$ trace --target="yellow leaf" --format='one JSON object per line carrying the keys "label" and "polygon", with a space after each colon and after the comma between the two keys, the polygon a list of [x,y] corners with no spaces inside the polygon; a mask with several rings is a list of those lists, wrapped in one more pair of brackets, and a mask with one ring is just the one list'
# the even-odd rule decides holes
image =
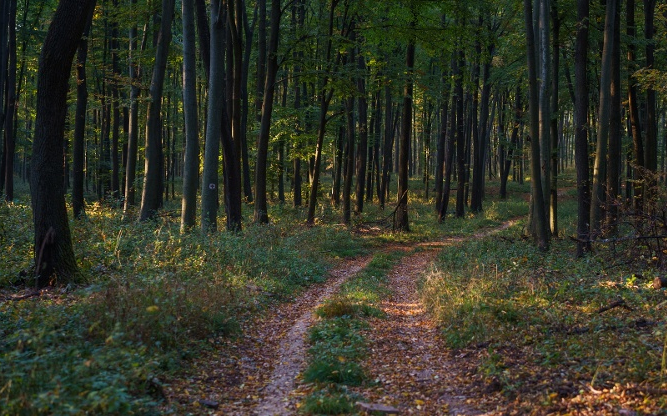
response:
{"label": "yellow leaf", "polygon": [[414,402],[415,404],[420,406],[425,404],[425,402],[424,401],[419,399],[415,399]]}
{"label": "yellow leaf", "polygon": [[339,362],[343,363],[346,362],[346,358],[342,356],[339,356],[338,358]]}
{"label": "yellow leaf", "polygon": [[158,306],[154,305],[153,305],[146,308],[146,311],[150,313],[154,313],[158,311],[159,310]]}

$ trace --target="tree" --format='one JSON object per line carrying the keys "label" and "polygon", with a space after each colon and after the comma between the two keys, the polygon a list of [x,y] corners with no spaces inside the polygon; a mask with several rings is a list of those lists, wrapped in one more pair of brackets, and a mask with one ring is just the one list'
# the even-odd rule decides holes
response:
{"label": "tree", "polygon": [[537,80],[537,76],[535,44],[535,38],[532,19],[533,14],[532,9],[531,0],[524,0],[524,11],[526,32],[527,48],[529,94],[530,134],[531,138],[531,206],[533,226],[532,227],[532,233],[539,249],[544,251],[548,249],[549,240],[548,242],[547,222],[542,185],[542,174],[540,166],[541,159],[540,144],[540,129],[539,98]]}
{"label": "tree", "polygon": [[197,113],[196,82],[195,39],[194,0],[182,0],[183,40],[183,107],[185,123],[185,135],[186,145],[184,163],[182,207],[181,220],[181,231],[185,231],[195,226],[196,212],[196,196],[198,183],[199,165],[199,139]]}
{"label": "tree", "polygon": [[154,217],[162,203],[162,192],[164,159],[162,145],[162,122],[161,115],[163,88],[169,48],[171,41],[171,25],[174,13],[175,0],[162,0],[162,17],[156,50],[155,62],[150,87],[150,99],[148,104],[146,130],[145,171],[139,220],[143,221]]}
{"label": "tree", "polygon": [[[406,56],[407,79],[404,90],[403,101],[403,108],[401,128],[399,159],[398,186],[398,206],[396,211],[395,228],[401,231],[409,231],[408,210],[408,174],[409,152],[412,122],[412,107],[414,83],[413,75],[415,60],[415,41],[414,37],[410,37],[407,47]],[[416,25],[414,17],[410,24],[412,30]]]}
{"label": "tree", "polygon": [[[86,72],[86,65],[88,50],[88,40],[87,38],[92,22],[93,5],[90,10],[86,27],[84,30],[84,35],[79,42],[76,64],[77,86],[77,99],[75,117],[75,127],[72,157],[73,178],[72,195],[72,202],[73,216],[77,218],[81,217],[84,212],[84,172],[86,111],[88,100],[88,90]],[[96,4],[96,0],[92,1]]]}
{"label": "tree", "polygon": [[35,132],[31,165],[31,201],[35,229],[34,250],[37,286],[42,287],[54,282],[65,283],[76,278],[78,273],[67,216],[63,180],[64,170],[63,161],[64,157],[63,144],[70,73],[73,59],[90,11],[94,4],[92,0],[61,0],[51,22],[40,54],[37,87]]}
{"label": "tree", "polygon": [[6,85],[6,106],[4,134],[5,138],[5,183],[4,185],[6,201],[11,202],[14,197],[14,160],[16,139],[14,129],[14,117],[16,109],[16,29],[16,0],[9,0],[8,43],[7,49],[8,55],[8,67]]}
{"label": "tree", "polygon": [[278,48],[281,13],[280,0],[272,0],[271,11],[271,23],[265,84],[263,98],[260,129],[257,144],[257,161],[255,169],[255,207],[254,211],[255,221],[259,223],[267,223],[269,219],[268,214],[266,190],[268,147],[275,89],[275,84],[278,68],[277,52]]}
{"label": "tree", "polygon": [[590,251],[589,235],[590,203],[590,189],[588,143],[588,109],[589,105],[587,73],[589,18],[589,0],[577,0],[577,27],[575,49],[575,88],[576,92],[575,113],[575,158],[577,182],[577,203],[578,207],[577,226],[577,256],[581,256]]}

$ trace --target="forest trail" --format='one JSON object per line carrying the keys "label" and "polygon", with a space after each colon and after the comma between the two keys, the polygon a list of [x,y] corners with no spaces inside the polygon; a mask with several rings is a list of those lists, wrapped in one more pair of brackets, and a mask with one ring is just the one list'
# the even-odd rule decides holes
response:
{"label": "forest trail", "polygon": [[[223,346],[216,348],[206,360],[198,360],[188,373],[194,375],[186,379],[172,381],[164,390],[171,404],[178,403],[179,413],[183,411],[193,414],[281,416],[295,414],[300,395],[299,389],[308,388],[298,384],[298,376],[304,367],[307,355],[306,334],[313,322],[315,308],[325,300],[333,295],[344,282],[364,268],[373,256],[369,255],[343,262],[330,272],[330,277],[325,284],[314,286],[302,294],[293,302],[282,304],[245,329],[242,337],[235,340],[225,340]],[[392,296],[381,303],[381,307],[387,314],[386,318],[369,320],[371,327],[366,334],[370,352],[364,365],[376,382],[373,386],[353,388],[370,402],[393,406],[405,414],[435,415],[439,414],[478,415],[485,414],[470,404],[469,365],[453,355],[438,336],[438,330],[422,306],[416,285],[422,275],[430,269],[439,248],[455,243],[486,236],[510,227],[514,222],[509,221],[496,228],[465,237],[451,237],[407,247],[398,245],[383,247],[379,250],[413,250],[417,247],[422,249],[406,255],[389,275]]]}

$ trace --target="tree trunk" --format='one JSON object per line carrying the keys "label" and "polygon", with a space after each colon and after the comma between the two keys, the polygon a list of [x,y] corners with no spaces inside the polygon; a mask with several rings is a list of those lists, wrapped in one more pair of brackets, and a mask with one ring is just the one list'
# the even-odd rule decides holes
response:
{"label": "tree trunk", "polygon": [[590,225],[590,188],[588,142],[588,110],[589,102],[587,72],[588,46],[589,0],[577,0],[577,28],[575,46],[575,87],[577,99],[575,103],[575,160],[577,180],[578,207],[577,234],[578,240],[576,253],[579,257],[590,251],[590,243],[585,243],[589,240]]}
{"label": "tree trunk", "polygon": [[386,85],[385,88],[385,126],[384,133],[383,156],[383,161],[381,187],[381,191],[379,197],[379,205],[381,209],[384,209],[386,198],[388,194],[389,183],[391,171],[391,164],[393,143],[394,139],[393,132],[392,99],[390,86]]}
{"label": "tree trunk", "polygon": [[367,71],[365,60],[363,54],[358,54],[358,67],[360,74],[357,80],[357,87],[359,95],[358,104],[359,117],[358,121],[359,129],[359,142],[357,151],[356,166],[357,170],[356,174],[357,178],[356,187],[356,199],[355,214],[363,213],[364,192],[366,185],[366,176],[368,153],[368,108],[365,83],[365,75]]}
{"label": "tree trunk", "polygon": [[14,198],[14,163],[16,139],[14,128],[14,122],[16,107],[16,69],[17,65],[16,60],[16,4],[17,0],[9,0],[8,41],[8,67],[6,89],[6,108],[4,133],[5,141],[5,181],[4,185],[5,193],[5,200],[10,203]]}
{"label": "tree trunk", "polygon": [[617,4],[614,19],[614,34],[612,59],[610,99],[611,100],[609,134],[609,141],[607,175],[607,194],[606,217],[605,222],[610,233],[615,235],[616,229],[616,224],[618,213],[618,206],[621,200],[620,193],[621,159],[622,161],[622,127],[621,123],[622,117],[621,88],[621,74],[620,15],[620,2]]}
{"label": "tree trunk", "polygon": [[[550,162],[551,163],[549,195],[549,209],[550,229],[552,236],[558,236],[558,220],[557,216],[558,208],[558,192],[557,188],[558,168],[559,159],[558,154],[559,145],[558,122],[557,117],[552,116],[550,120],[550,141],[551,145]],[[557,0],[552,0],[551,9],[553,30],[552,43],[552,66],[551,89],[551,98],[550,111],[554,115],[559,113],[559,74],[560,40],[560,28],[561,20],[558,13]]]}
{"label": "tree trunk", "polygon": [[546,216],[543,191],[542,186],[542,174],[540,166],[541,157],[540,148],[540,139],[539,98],[537,80],[537,73],[535,51],[535,38],[533,29],[531,0],[524,0],[524,12],[526,28],[528,73],[530,105],[529,109],[530,115],[531,157],[531,192],[533,231],[533,236],[540,250],[547,251],[549,242],[547,229],[548,225]]}
{"label": "tree trunk", "polygon": [[276,82],[278,67],[277,54],[278,48],[281,13],[280,0],[272,0],[271,5],[271,20],[270,37],[269,41],[265,84],[263,98],[260,129],[257,142],[257,160],[255,168],[255,195],[254,216],[255,222],[262,224],[269,221],[268,213],[266,184],[267,182],[267,169],[268,149],[270,134],[270,129]]}
{"label": "tree trunk", "polygon": [[[462,79],[459,84],[458,80],[455,88],[456,102],[456,124],[457,130],[456,130],[457,182],[457,189],[455,215],[458,219],[464,217],[465,199],[466,167],[465,168],[466,157],[465,144],[466,140],[465,135],[464,104],[464,99]],[[458,54],[458,69],[465,67],[465,57],[463,49],[459,49]]]}
{"label": "tree trunk", "polygon": [[94,4],[91,8],[83,35],[79,42],[76,64],[77,86],[77,100],[75,116],[75,127],[73,145],[72,163],[73,171],[72,204],[73,214],[74,218],[79,218],[84,214],[85,204],[83,193],[84,191],[84,169],[85,147],[85,135],[86,113],[88,94],[86,72],[85,64],[86,65],[88,50],[88,42],[87,38],[92,21],[93,9],[94,11]]}
{"label": "tree trunk", "polygon": [[[657,193],[656,187],[657,181],[654,175],[657,174],[658,160],[657,124],[656,111],[656,92],[653,86],[648,86],[646,92],[646,118],[644,152],[644,160],[645,166],[648,172],[653,175],[646,183],[646,192],[645,196],[647,204],[654,204],[658,202],[654,200]],[[644,0],[644,21],[646,64],[646,68],[650,69],[654,69],[655,57],[654,59],[655,44],[653,40],[654,34],[654,20],[656,0]]]}
{"label": "tree trunk", "polygon": [[182,0],[183,42],[183,107],[185,127],[185,150],[183,180],[183,188],[181,222],[181,232],[187,231],[196,225],[196,203],[199,167],[199,141],[197,108],[196,83],[195,34],[194,13],[194,0]]}
{"label": "tree trunk", "polygon": [[162,145],[161,105],[166,66],[171,38],[171,25],[174,13],[175,0],[162,0],[162,17],[156,50],[156,54],[150,88],[150,98],[148,104],[147,115],[145,157],[145,173],[142,194],[142,198],[139,219],[144,221],[154,217],[162,204],[163,172],[164,159]]}
{"label": "tree trunk", "polygon": [[[399,156],[398,191],[397,195],[398,199],[394,228],[399,231],[409,231],[408,206],[408,174],[409,152],[412,122],[413,81],[413,75],[415,59],[415,40],[411,37],[408,42],[406,56],[406,66],[407,78],[404,91]],[[413,19],[410,24],[411,29],[417,24]]]}
{"label": "tree trunk", "polygon": [[604,216],[602,210],[605,204],[606,194],[605,186],[606,180],[606,166],[608,154],[609,126],[611,115],[610,111],[611,105],[611,80],[614,31],[614,24],[617,0],[607,0],[605,21],[604,40],[601,68],[599,100],[599,109],[596,150],[593,171],[593,178],[590,211],[590,239],[594,239],[601,235],[602,220]]}
{"label": "tree trunk", "polygon": [[35,131],[32,153],[30,187],[35,233],[34,258],[36,267],[37,287],[43,287],[54,282],[62,284],[79,277],[72,244],[66,209],[63,181],[63,149],[65,120],[67,112],[67,97],[72,61],[87,20],[93,1],[87,0],[61,0],[50,24],[40,55],[37,86]]}
{"label": "tree trunk", "polygon": [[[457,113],[463,92],[461,71],[458,65],[459,63],[457,57],[458,53],[455,53],[451,60],[452,70],[452,75],[455,84],[452,96],[452,103],[449,116],[450,124],[449,132],[446,136],[446,141],[444,144],[444,181],[438,215],[438,222],[442,223],[446,217],[449,203],[451,186],[451,179],[453,168],[453,159],[455,139],[455,134],[457,130]],[[460,110],[462,111],[462,102]],[[445,116],[443,114],[443,121]]]}
{"label": "tree trunk", "polygon": [[212,232],[217,230],[218,191],[219,186],[218,169],[219,165],[220,143],[223,125],[222,117],[224,109],[224,60],[223,41],[225,26],[223,20],[225,16],[222,12],[221,0],[212,0],[211,5],[210,38],[210,60],[206,135],[205,143],[201,198],[201,229],[206,232]]}

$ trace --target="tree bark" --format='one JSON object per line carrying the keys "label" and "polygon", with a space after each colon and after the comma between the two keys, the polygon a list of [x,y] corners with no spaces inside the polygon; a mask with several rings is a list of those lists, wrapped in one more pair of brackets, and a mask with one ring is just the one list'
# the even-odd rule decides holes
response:
{"label": "tree bark", "polygon": [[14,128],[14,121],[16,109],[16,69],[17,65],[16,60],[16,4],[17,0],[9,0],[8,41],[8,66],[6,86],[6,108],[4,133],[5,143],[5,181],[4,185],[5,193],[5,200],[10,203],[14,198],[14,163],[16,139]]}
{"label": "tree bark", "polygon": [[611,80],[614,31],[614,24],[617,0],[607,0],[605,21],[604,40],[601,68],[599,100],[599,109],[596,150],[593,171],[593,178],[590,211],[590,240],[595,239],[601,235],[603,214],[602,210],[605,204],[606,196],[605,186],[606,182],[606,168],[608,153],[609,127],[611,115],[610,111],[611,105]]}
{"label": "tree bark", "polygon": [[542,174],[540,166],[541,157],[540,146],[540,139],[539,98],[537,80],[537,73],[535,51],[535,38],[533,29],[531,0],[524,0],[524,13],[526,30],[527,48],[528,73],[530,105],[529,107],[530,119],[531,151],[531,187],[532,217],[533,225],[532,230],[534,239],[540,250],[547,251],[549,242],[547,229],[548,225],[546,216],[543,191],[542,186]]}
{"label": "tree bark", "polygon": [[30,187],[35,232],[34,251],[36,282],[39,288],[55,282],[63,284],[79,277],[73,249],[66,208],[63,179],[63,151],[65,120],[67,112],[67,97],[72,61],[87,20],[93,1],[87,0],[61,0],[50,24],[40,55],[37,86],[35,132],[32,153]]}
{"label": "tree bark", "polygon": [[577,182],[578,205],[577,234],[578,240],[576,252],[579,257],[590,251],[589,235],[590,229],[590,187],[588,141],[588,112],[589,102],[587,72],[589,20],[589,0],[577,0],[577,28],[575,44],[575,87],[577,99],[575,103],[575,158]]}
{"label": "tree bark", "polygon": [[171,25],[174,13],[175,0],[162,0],[162,14],[161,27],[159,32],[152,78],[150,88],[150,99],[148,103],[146,132],[145,167],[145,173],[142,194],[142,198],[139,219],[144,221],[154,217],[162,205],[163,171],[164,159],[162,145],[161,105],[166,67],[171,36]]}
{"label": "tree bark", "polygon": [[262,224],[269,222],[267,202],[267,192],[266,188],[267,178],[267,171],[268,149],[270,134],[270,128],[276,84],[276,79],[278,68],[277,52],[278,48],[281,13],[280,0],[272,0],[271,5],[271,23],[267,62],[265,87],[264,88],[260,129],[257,142],[257,160],[255,168],[255,195],[254,216],[255,222]]}
{"label": "tree bark", "polygon": [[366,177],[368,153],[368,106],[366,94],[365,75],[367,70],[364,56],[360,53],[357,58],[358,62],[358,67],[360,75],[357,79],[357,87],[359,95],[358,102],[358,108],[359,116],[358,120],[359,132],[359,142],[356,157],[357,180],[356,185],[356,198],[355,213],[359,214],[363,212],[364,195],[366,184]]}
{"label": "tree bark", "polygon": [[88,50],[88,42],[87,38],[92,21],[93,9],[94,11],[94,4],[90,9],[87,23],[82,37],[79,42],[76,63],[77,87],[77,99],[75,117],[75,127],[73,145],[72,163],[73,173],[72,204],[73,214],[74,218],[80,218],[85,212],[85,203],[83,194],[84,190],[85,135],[86,113],[88,94],[88,90],[86,74],[86,65]]}
{"label": "tree bark", "polygon": [[[406,54],[406,66],[407,78],[404,90],[400,143],[399,158],[398,187],[398,208],[397,206],[394,228],[399,231],[410,231],[409,227],[408,208],[408,171],[410,142],[412,122],[413,84],[413,75],[415,60],[415,40],[412,36],[408,42]],[[411,20],[410,27],[413,28],[416,24],[415,20]]]}
{"label": "tree bark", "polygon": [[183,107],[185,126],[185,150],[183,180],[183,188],[181,222],[181,232],[187,231],[196,225],[196,200],[198,183],[199,163],[199,140],[197,106],[196,89],[195,27],[194,18],[194,0],[182,0],[183,42]]}

